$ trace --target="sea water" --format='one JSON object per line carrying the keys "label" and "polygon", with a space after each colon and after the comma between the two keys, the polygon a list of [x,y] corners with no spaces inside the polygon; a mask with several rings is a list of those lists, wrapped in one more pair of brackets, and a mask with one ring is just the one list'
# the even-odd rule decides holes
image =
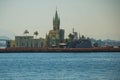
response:
{"label": "sea water", "polygon": [[120,53],[118,52],[101,52],[97,53],[94,52],[90,53],[0,53],[0,80],[120,80]]}

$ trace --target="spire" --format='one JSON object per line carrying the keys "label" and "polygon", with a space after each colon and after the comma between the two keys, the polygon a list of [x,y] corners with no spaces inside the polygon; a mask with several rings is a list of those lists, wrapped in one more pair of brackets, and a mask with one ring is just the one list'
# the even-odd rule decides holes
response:
{"label": "spire", "polygon": [[56,8],[55,19],[58,19],[58,15],[57,10]]}
{"label": "spire", "polygon": [[53,29],[55,30],[59,30],[60,22],[60,18],[58,16],[57,9],[56,7],[55,17],[53,17]]}
{"label": "spire", "polygon": [[58,18],[59,20],[57,11],[57,7],[56,5],[56,10],[55,17],[57,20]]}

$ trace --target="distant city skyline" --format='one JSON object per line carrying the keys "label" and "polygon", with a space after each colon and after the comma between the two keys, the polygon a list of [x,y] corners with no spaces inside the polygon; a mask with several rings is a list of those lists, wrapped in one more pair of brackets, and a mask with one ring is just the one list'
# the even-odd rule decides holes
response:
{"label": "distant city skyline", "polygon": [[74,28],[76,32],[80,33],[80,35],[84,35],[87,37],[99,39],[105,39],[120,40],[120,0],[0,0],[0,36],[6,36],[12,38],[13,40],[15,36],[19,35],[23,35],[23,32],[27,29],[30,33],[30,35],[33,35],[34,32],[37,31],[39,32],[39,36],[45,38],[46,33],[48,33],[53,27],[53,16],[55,15],[56,7],[57,7],[58,14],[60,18],[60,28],[65,29],[65,36],[67,37],[69,33],[73,32],[72,31],[72,28]]}

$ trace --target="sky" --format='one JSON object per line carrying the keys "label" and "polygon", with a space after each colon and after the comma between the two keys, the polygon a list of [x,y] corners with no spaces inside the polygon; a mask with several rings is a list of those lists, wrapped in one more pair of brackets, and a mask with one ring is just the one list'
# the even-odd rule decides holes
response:
{"label": "sky", "polygon": [[26,29],[28,30],[30,34],[28,35],[33,35],[34,32],[37,31],[39,32],[39,37],[46,37],[44,36],[50,32],[48,31],[53,29],[53,16],[55,15],[56,7],[57,7],[58,14],[60,18],[60,27],[61,29],[65,29],[65,37],[67,37],[69,33],[73,32],[72,31],[72,28],[81,35],[85,35],[87,37],[98,39],[102,39],[102,40],[106,39],[119,40],[120,42],[120,0],[0,0],[0,36],[8,36],[9,38],[14,39],[14,36],[21,36],[25,35],[23,34]]}

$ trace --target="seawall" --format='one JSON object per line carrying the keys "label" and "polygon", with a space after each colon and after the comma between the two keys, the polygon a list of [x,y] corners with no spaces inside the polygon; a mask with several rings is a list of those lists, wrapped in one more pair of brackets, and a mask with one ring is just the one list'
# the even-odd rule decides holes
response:
{"label": "seawall", "polygon": [[120,48],[7,48],[3,49],[0,49],[0,53],[15,53],[18,52],[16,53],[27,52],[70,52],[68,53],[73,52],[120,52]]}

